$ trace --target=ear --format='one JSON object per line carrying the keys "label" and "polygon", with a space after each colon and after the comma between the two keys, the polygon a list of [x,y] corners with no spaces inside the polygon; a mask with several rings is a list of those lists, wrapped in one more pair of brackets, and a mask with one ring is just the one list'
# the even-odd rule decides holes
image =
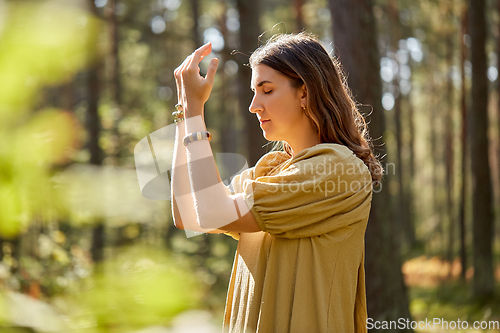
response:
{"label": "ear", "polygon": [[299,97],[301,101],[301,105],[304,106],[307,104],[307,90],[305,84],[303,84],[298,90],[297,92]]}

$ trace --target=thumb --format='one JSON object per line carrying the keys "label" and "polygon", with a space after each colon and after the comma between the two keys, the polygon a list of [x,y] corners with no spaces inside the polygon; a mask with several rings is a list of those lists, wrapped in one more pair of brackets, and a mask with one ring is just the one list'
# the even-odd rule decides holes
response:
{"label": "thumb", "polygon": [[210,85],[212,85],[214,80],[215,74],[217,70],[219,60],[217,58],[213,58],[210,63],[207,71],[206,78],[205,78]]}

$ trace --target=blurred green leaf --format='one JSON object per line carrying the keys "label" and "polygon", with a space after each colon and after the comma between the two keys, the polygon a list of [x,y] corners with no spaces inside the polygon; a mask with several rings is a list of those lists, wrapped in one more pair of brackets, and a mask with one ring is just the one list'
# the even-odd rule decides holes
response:
{"label": "blurred green leaf", "polygon": [[25,229],[34,216],[46,220],[63,214],[64,210],[62,196],[56,189],[55,183],[51,182],[50,166],[54,163],[64,161],[70,150],[75,144],[79,132],[79,128],[74,119],[69,113],[52,109],[38,112],[32,119],[15,131],[6,129],[2,135],[10,134],[9,144],[0,149],[0,198],[5,205],[0,212],[0,234],[7,238],[12,237]]}
{"label": "blurred green leaf", "polygon": [[134,247],[122,252],[113,260],[107,261],[97,268],[96,273],[81,282],[81,290],[65,299],[65,310],[77,329],[80,323],[94,323],[100,328],[108,328],[112,327],[117,329],[136,328],[152,325],[166,325],[178,313],[199,306],[205,287],[189,270],[187,266],[171,258],[167,252],[156,249],[141,247]]}
{"label": "blurred green leaf", "polygon": [[11,120],[18,118],[20,112],[26,112],[27,108],[33,101],[34,95],[42,85],[53,84],[68,80],[74,72],[90,62],[95,54],[97,31],[99,27],[99,20],[86,11],[75,6],[61,1],[17,1],[5,3],[3,10],[7,13],[0,37],[0,95],[0,121]]}
{"label": "blurred green leaf", "polygon": [[99,21],[75,2],[70,4],[60,1],[0,2],[3,11],[0,34],[0,139],[3,143],[0,147],[0,199],[2,203],[0,214],[0,237],[10,238],[24,231],[31,221],[35,218],[40,221],[53,220],[67,214],[62,192],[56,189],[56,184],[51,179],[51,169],[54,164],[67,162],[76,148],[82,134],[79,126],[73,114],[55,109],[40,110],[33,115],[28,113],[33,106],[36,94],[42,86],[59,83],[68,79],[84,66],[91,63],[95,54],[97,31],[100,25]]}

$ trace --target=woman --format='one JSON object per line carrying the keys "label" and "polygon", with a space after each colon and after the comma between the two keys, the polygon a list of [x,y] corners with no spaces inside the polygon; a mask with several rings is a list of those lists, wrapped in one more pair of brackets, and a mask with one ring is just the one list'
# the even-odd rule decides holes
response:
{"label": "woman", "polygon": [[206,44],[189,56],[175,72],[181,111],[176,113],[177,131],[172,182],[172,200],[175,225],[182,229],[228,234],[239,240],[226,302],[224,332],[366,332],[366,308],[364,270],[364,236],[371,206],[372,182],[381,181],[382,168],[372,151],[365,122],[351,96],[338,61],[331,58],[318,41],[309,34],[302,33],[295,35],[277,35],[250,56],[254,96],[249,110],[257,115],[266,140],[283,142],[283,151],[273,151],[264,155],[255,166],[234,177],[228,187],[222,183],[215,166],[203,117],[203,106],[210,95],[218,61],[212,59],[205,78],[200,76],[198,65],[202,58],[210,53],[212,45]]}

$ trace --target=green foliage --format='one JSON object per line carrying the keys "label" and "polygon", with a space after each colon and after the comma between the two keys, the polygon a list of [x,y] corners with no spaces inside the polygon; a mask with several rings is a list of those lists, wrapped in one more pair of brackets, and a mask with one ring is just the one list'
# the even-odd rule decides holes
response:
{"label": "green foliage", "polygon": [[96,30],[99,24],[97,19],[84,10],[63,4],[59,1],[17,1],[5,3],[2,8],[7,14],[0,33],[0,75],[2,86],[0,93],[0,119],[2,123],[7,119],[14,121],[20,116],[19,112],[28,112],[27,107],[33,102],[33,98],[42,85],[58,83],[70,79],[74,72],[93,59],[95,48]]}
{"label": "green foliage", "polygon": [[186,264],[172,258],[167,252],[153,248],[141,247],[133,247],[119,253],[115,259],[109,260],[97,267],[95,274],[81,281],[69,296],[65,297],[57,304],[65,306],[61,310],[65,312],[72,322],[76,330],[85,323],[91,322],[99,329],[115,328],[117,333],[127,329],[138,328],[150,325],[167,325],[176,314],[199,306],[205,288],[203,283],[198,280],[189,272],[189,268]]}
{"label": "green foliage", "polygon": [[35,114],[29,114],[36,101],[36,94],[43,85],[59,83],[70,78],[78,70],[92,59],[98,20],[82,10],[53,1],[27,2],[8,2],[2,7],[8,14],[0,32],[0,123],[0,138],[3,143],[0,147],[0,198],[2,205],[0,212],[0,237],[13,237],[24,230],[36,218],[44,221],[57,218],[62,212],[60,197],[50,179],[52,165],[66,161],[76,144],[80,128],[75,122],[71,114],[55,109],[38,110]]}

